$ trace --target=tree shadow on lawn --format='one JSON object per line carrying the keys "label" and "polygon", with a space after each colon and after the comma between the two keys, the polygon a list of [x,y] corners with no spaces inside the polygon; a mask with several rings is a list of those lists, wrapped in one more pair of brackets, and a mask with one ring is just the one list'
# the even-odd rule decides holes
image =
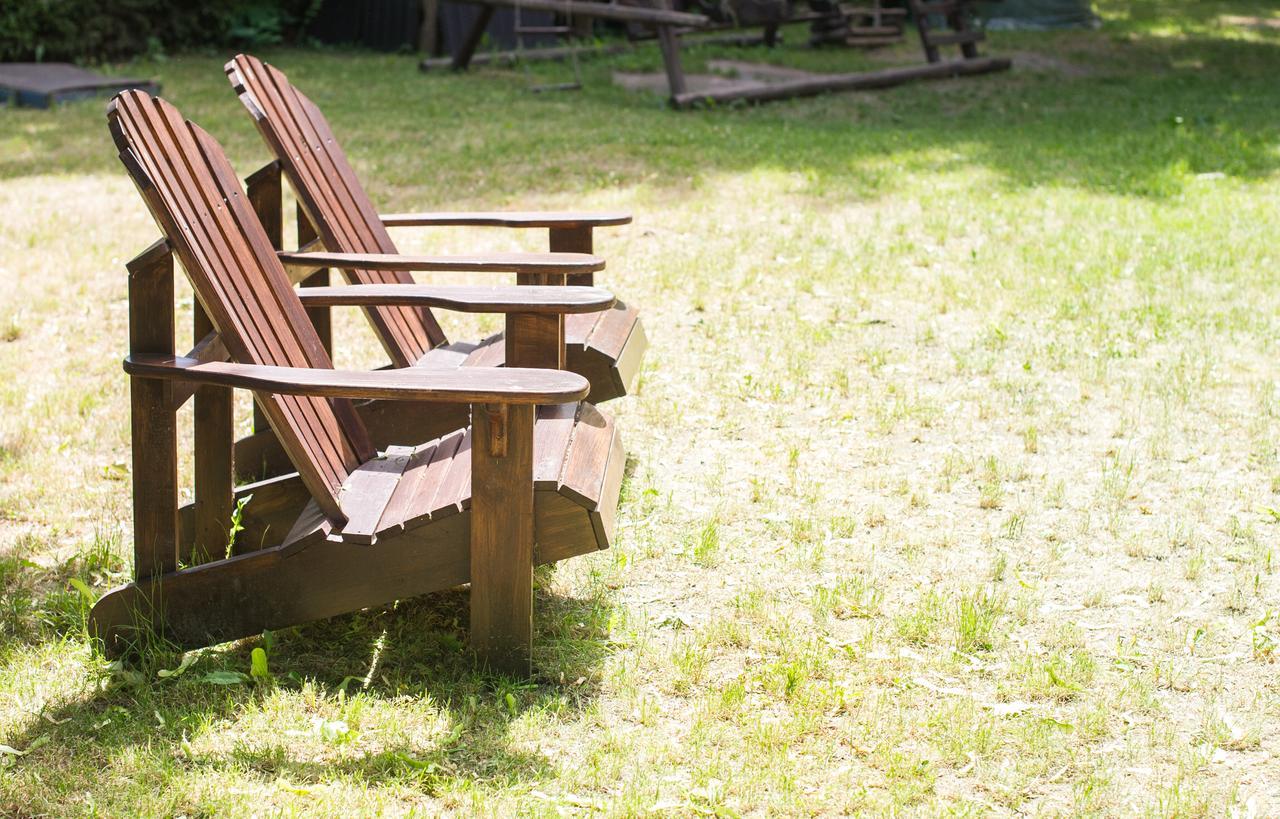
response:
{"label": "tree shadow on lawn", "polygon": [[[1213,172],[1242,179],[1263,179],[1280,168],[1280,124],[1268,113],[1280,106],[1273,68],[1280,56],[1280,36],[1242,41],[1204,30],[1173,35],[1117,28],[1044,35],[999,35],[987,52],[1032,50],[1081,68],[1070,74],[1031,70],[755,107],[680,113],[668,111],[658,98],[611,87],[613,60],[590,62],[588,89],[569,98],[526,94],[507,74],[485,69],[466,76],[420,75],[412,59],[295,50],[267,55],[322,107],[379,206],[389,210],[447,204],[459,195],[485,199],[520,192],[585,191],[632,184],[666,187],[711,174],[771,169],[805,174],[809,192],[871,199],[892,191],[899,172],[988,168],[1009,189],[1053,185],[1160,199],[1178,195],[1190,174]],[[218,60],[188,58],[158,70],[179,107],[226,143],[245,174],[267,154],[223,78]],[[0,154],[0,178],[70,170],[118,171],[99,111],[66,111],[62,127],[44,130],[27,149]],[[33,141],[0,121],[0,140]],[[697,50],[689,60],[693,68],[704,56],[724,56],[717,50]],[[1252,4],[1213,4],[1221,14]],[[635,56],[644,64],[658,59],[651,48]],[[829,58],[829,70],[840,70],[839,54]],[[752,60],[752,50],[725,53]]]}
{"label": "tree shadow on lawn", "polygon": [[[513,723],[533,711],[573,720],[598,696],[602,664],[610,652],[609,629],[615,606],[602,593],[573,598],[542,589],[535,596],[535,678],[528,681],[489,674],[478,668],[465,643],[468,595],[464,588],[432,594],[275,633],[269,639],[272,683],[219,685],[208,680],[209,672],[250,671],[250,652],[265,642],[258,637],[206,652],[178,677],[159,679],[157,670],[178,666],[178,653],[149,657],[104,677],[91,693],[62,706],[45,709],[21,735],[3,739],[17,749],[36,748],[16,764],[36,772],[56,759],[62,793],[94,791],[101,771],[111,761],[126,759],[144,777],[152,766],[248,770],[261,777],[282,778],[297,786],[351,776],[378,785],[394,784],[433,794],[447,778],[502,786],[554,777],[556,766],[542,754],[513,747],[508,734]],[[408,699],[431,708],[430,723],[447,729],[426,745],[397,740],[362,755],[326,753],[323,761],[291,753],[291,742],[322,742],[335,746],[359,741],[360,710],[342,730],[329,727],[334,709],[344,716],[357,700],[364,711]],[[251,731],[228,751],[207,752],[192,748],[212,725],[253,717],[256,707],[272,708],[271,698],[282,692],[299,692],[317,690],[329,715],[269,732]],[[7,661],[16,661],[22,652],[10,650]],[[407,719],[421,715],[407,705]]]}

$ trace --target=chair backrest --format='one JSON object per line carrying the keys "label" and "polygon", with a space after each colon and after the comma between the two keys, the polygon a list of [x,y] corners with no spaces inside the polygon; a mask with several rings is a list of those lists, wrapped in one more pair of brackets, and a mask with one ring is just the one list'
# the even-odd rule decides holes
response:
{"label": "chair backrest", "polygon": [[[185,270],[199,300],[233,360],[240,363],[311,368],[332,368],[331,362],[218,142],[197,126],[185,120],[171,104],[139,91],[125,91],[112,99],[107,119],[121,159]],[[345,521],[338,502],[338,492],[352,470],[375,455],[368,434],[349,403],[322,398],[257,393],[256,398],[301,477],[323,512],[337,525]]]}
{"label": "chair backrest", "polygon": [[[303,208],[326,247],[331,252],[397,254],[394,243],[319,109],[290,83],[282,72],[254,57],[241,54],[224,66],[229,80],[288,177]],[[412,306],[378,306],[364,309],[396,367],[411,366],[427,351],[447,341],[431,310]],[[349,270],[344,272],[351,283],[413,283],[412,274],[402,271]]]}

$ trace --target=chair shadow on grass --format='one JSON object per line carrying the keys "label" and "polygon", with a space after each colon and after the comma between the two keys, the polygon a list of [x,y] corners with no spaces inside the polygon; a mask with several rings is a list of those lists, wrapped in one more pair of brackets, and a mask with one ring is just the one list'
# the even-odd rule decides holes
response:
{"label": "chair shadow on grass", "polygon": [[[530,681],[492,675],[478,666],[465,641],[469,594],[465,588],[426,595],[207,650],[180,676],[161,679],[156,672],[178,666],[178,651],[140,658],[114,671],[88,694],[33,716],[24,732],[2,740],[19,750],[37,746],[20,764],[39,767],[42,757],[56,758],[67,776],[83,778],[72,790],[92,790],[95,777],[106,762],[128,751],[167,755],[194,769],[245,768],[299,785],[353,776],[372,784],[394,783],[432,794],[444,778],[506,785],[545,780],[555,775],[555,764],[541,753],[512,747],[510,726],[529,712],[552,714],[555,719],[574,719],[598,696],[603,664],[610,651],[609,630],[615,607],[604,590],[569,597],[540,585],[535,596],[534,676]],[[433,739],[425,744],[396,741],[364,754],[327,754],[323,761],[295,756],[288,746],[297,733],[341,745],[359,741],[359,711],[348,726],[338,717],[336,730],[315,716],[209,755],[196,747],[202,728],[230,720],[281,691],[300,691],[305,687],[318,693],[342,715],[358,700],[365,706],[413,697],[432,705]],[[270,683],[215,684],[206,677],[213,671],[249,673],[253,648],[269,645]],[[5,665],[22,660],[20,646],[5,651]]]}

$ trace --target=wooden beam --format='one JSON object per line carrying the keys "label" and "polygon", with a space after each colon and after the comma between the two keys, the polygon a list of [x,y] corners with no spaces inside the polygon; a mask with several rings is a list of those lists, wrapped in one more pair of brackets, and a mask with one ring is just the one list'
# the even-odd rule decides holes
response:
{"label": "wooden beam", "polygon": [[658,39],[668,80],[671,97],[673,101],[687,93],[686,80],[681,60],[679,40],[673,28],[669,26],[660,26],[658,30]]}
{"label": "wooden beam", "polygon": [[506,317],[504,338],[505,346],[505,363],[507,367],[521,367],[555,369],[565,369],[565,328],[563,314],[508,313]]}
{"label": "wooden beam", "polygon": [[470,546],[471,602],[471,642],[481,661],[496,671],[525,677],[531,673],[532,615],[532,588],[534,557],[533,427],[535,407],[479,404],[473,406]]}
{"label": "wooden beam", "polygon": [[495,11],[495,6],[486,4],[481,6],[471,28],[453,57],[451,66],[456,72],[467,69],[476,50]]}
{"label": "wooden beam", "polygon": [[[280,164],[278,160],[273,160],[256,171],[246,178],[247,197],[251,206],[265,230],[272,247],[278,251],[283,249],[283,196]],[[271,429],[265,414],[255,400],[252,405],[252,429],[256,432],[261,432]]]}
{"label": "wooden beam", "polygon": [[[194,391],[194,483],[195,533],[186,562],[190,564],[225,557],[233,505],[233,465],[234,427],[233,394],[229,387],[202,385]],[[201,338],[216,334],[211,322],[197,300],[193,313],[194,337]]]}
{"label": "wooden beam", "polygon": [[[581,253],[594,255],[593,242],[594,231],[590,225],[570,227],[554,227],[549,230],[549,251],[554,252],[562,252]],[[583,273],[581,274],[572,274],[567,277],[566,283],[572,285],[590,286],[594,284],[594,273]]]}
{"label": "wooden beam", "polygon": [[863,73],[823,76],[776,83],[770,85],[715,91],[686,93],[672,97],[674,107],[685,109],[708,103],[724,103],[736,101],[761,102],[840,91],[865,90],[891,87],[913,81],[944,79],[1008,70],[1012,62],[1006,58],[980,58],[972,60],[965,59]]}
{"label": "wooden beam", "polygon": [[[177,510],[178,502],[176,414],[171,408],[171,386],[165,382],[135,377],[130,379],[131,407],[134,540],[134,580],[143,580],[172,571],[177,567]],[[165,242],[157,242],[128,264],[129,328],[131,354],[173,355],[175,348],[173,257]]]}
{"label": "wooden beam", "polygon": [[[314,326],[324,348],[332,361],[333,351],[331,309],[327,306],[310,306],[306,311]],[[299,202],[296,215],[297,222],[298,244],[300,248],[318,240],[318,233]],[[328,268],[321,268],[301,281],[299,287],[326,287],[330,285],[330,273]]]}

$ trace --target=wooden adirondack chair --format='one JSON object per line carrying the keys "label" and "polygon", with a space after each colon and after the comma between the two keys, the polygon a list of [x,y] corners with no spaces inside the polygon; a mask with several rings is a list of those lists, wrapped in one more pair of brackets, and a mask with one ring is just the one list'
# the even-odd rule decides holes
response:
{"label": "wooden adirondack chair", "polygon": [[[308,290],[313,303],[424,306],[507,313],[505,353],[513,368],[409,369],[356,372],[335,370],[219,145],[164,101],[132,90],[114,98],[107,118],[121,157],[166,238],[130,263],[130,354],[124,368],[131,375],[136,580],[103,596],[91,610],[90,626],[112,653],[124,650],[144,623],[181,647],[207,645],[471,582],[471,641],[493,667],[529,672],[533,565],[608,547],[622,474],[623,453],[611,419],[582,402],[589,385],[580,374],[518,366],[560,357],[559,316],[608,308],[612,294],[590,287],[496,287],[354,286]],[[438,439],[376,450],[350,401],[356,398],[469,405],[473,424]],[[298,472],[260,485],[232,489],[230,388],[250,389]],[[260,493],[277,520],[294,520],[231,554],[226,533],[235,500]],[[174,356],[173,253],[179,258],[197,295],[196,325],[207,332],[188,356]],[[176,410],[195,393],[195,504],[178,510]]]}
{"label": "wooden adirondack chair", "polygon": [[[328,284],[328,268],[340,268],[352,284],[413,283],[411,271],[432,269],[432,260],[409,256],[388,257],[398,253],[387,228],[398,226],[488,226],[550,229],[550,251],[591,254],[594,228],[630,223],[629,214],[541,213],[428,213],[379,216],[319,109],[276,69],[251,56],[241,54],[226,64],[228,77],[277,160],[248,178],[249,195],[279,246],[281,215],[280,169],[287,176],[299,200],[299,238],[304,250],[322,247],[326,252],[282,254],[285,264],[300,266],[308,284]],[[562,331],[566,342],[566,369],[585,375],[592,384],[588,400],[598,402],[624,395],[635,378],[647,342],[636,311],[619,303],[606,311],[565,315]],[[503,364],[505,346],[500,335],[475,343],[449,343],[430,310],[415,307],[378,305],[365,310],[394,367],[494,366]],[[415,431],[434,433],[436,423],[457,424],[438,413],[405,413],[402,408],[373,405],[359,407],[377,443],[389,434],[402,434],[411,422]],[[570,270],[566,268],[518,272],[520,284],[592,284],[595,269]],[[271,462],[269,443],[247,441],[241,445],[247,461]],[[354,267],[347,253],[386,254],[378,269]],[[328,317],[313,311],[324,336],[327,332]]]}

